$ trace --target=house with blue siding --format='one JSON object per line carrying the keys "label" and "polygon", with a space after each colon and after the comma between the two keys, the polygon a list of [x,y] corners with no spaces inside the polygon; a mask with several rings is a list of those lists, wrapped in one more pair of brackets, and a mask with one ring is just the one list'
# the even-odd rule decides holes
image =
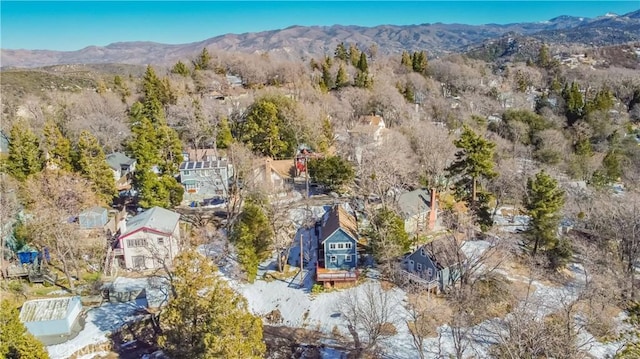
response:
{"label": "house with blue siding", "polygon": [[357,268],[358,258],[358,235],[356,218],[352,215],[341,205],[335,205],[330,211],[326,213],[319,225],[318,232],[318,261],[316,271],[316,281],[323,283],[327,287],[333,286],[341,282],[353,282],[357,280],[358,274]]}
{"label": "house with blue siding", "polygon": [[466,259],[456,240],[448,238],[438,238],[427,244],[423,245],[416,250],[405,257],[403,261],[403,268],[406,279],[410,282],[421,285],[426,289],[431,290],[442,291],[456,282],[461,277],[463,265]]}

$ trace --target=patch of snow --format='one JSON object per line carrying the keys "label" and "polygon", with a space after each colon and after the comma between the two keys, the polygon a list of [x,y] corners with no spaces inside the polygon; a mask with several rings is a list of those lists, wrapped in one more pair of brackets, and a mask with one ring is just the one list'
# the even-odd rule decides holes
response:
{"label": "patch of snow", "polygon": [[104,351],[103,351],[100,351],[96,352],[87,354],[77,357],[77,359],[90,359],[106,357],[112,353]]}
{"label": "patch of snow", "polygon": [[113,331],[121,327],[126,323],[140,319],[144,314],[138,314],[146,309],[134,302],[129,303],[107,304],[88,310],[85,322],[85,326],[76,337],[64,343],[48,346],[47,350],[51,359],[60,359],[67,358],[77,351],[88,346],[100,344],[109,340],[108,335]]}

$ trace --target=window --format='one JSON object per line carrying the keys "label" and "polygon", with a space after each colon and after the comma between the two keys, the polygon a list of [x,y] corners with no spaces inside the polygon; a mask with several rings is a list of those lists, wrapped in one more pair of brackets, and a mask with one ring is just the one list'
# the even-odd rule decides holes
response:
{"label": "window", "polygon": [[165,243],[164,239],[166,238],[163,237],[158,237],[157,240],[157,244],[160,245],[164,245]]}
{"label": "window", "polygon": [[421,256],[426,257],[426,255],[424,247],[422,248],[421,248],[420,252]]}
{"label": "window", "polygon": [[329,246],[330,249],[334,249],[336,248],[336,244],[334,243],[330,243]]}
{"label": "window", "polygon": [[145,257],[143,256],[132,256],[132,262],[133,268],[140,269],[145,268],[146,266],[145,261]]}
{"label": "window", "polygon": [[136,239],[128,239],[127,242],[127,247],[131,248],[138,247],[145,247],[147,244],[147,242],[145,238],[140,238]]}
{"label": "window", "polygon": [[352,243],[345,243],[345,248],[350,249],[352,248]]}
{"label": "window", "polygon": [[417,263],[416,268],[417,271],[422,271],[422,265],[421,263]]}
{"label": "window", "polygon": [[344,243],[338,243],[337,248],[340,249],[344,249]]}
{"label": "window", "polygon": [[184,172],[183,170],[183,175],[187,176],[190,175],[190,171],[186,170]]}
{"label": "window", "polygon": [[330,262],[332,263],[336,263],[337,261],[337,257],[335,255],[331,255],[330,258]]}
{"label": "window", "polygon": [[351,262],[351,257],[353,256],[349,255],[345,255],[345,257],[344,261],[347,262]]}
{"label": "window", "polygon": [[433,274],[433,272],[431,268],[428,268],[427,270],[427,274],[430,278]]}

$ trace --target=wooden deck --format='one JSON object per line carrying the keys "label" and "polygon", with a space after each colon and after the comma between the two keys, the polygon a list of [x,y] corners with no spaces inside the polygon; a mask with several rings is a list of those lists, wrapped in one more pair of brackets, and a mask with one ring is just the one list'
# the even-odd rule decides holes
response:
{"label": "wooden deck", "polygon": [[321,282],[331,282],[352,281],[356,281],[358,278],[358,270],[351,271],[345,270],[331,270],[318,266],[316,269],[316,281]]}

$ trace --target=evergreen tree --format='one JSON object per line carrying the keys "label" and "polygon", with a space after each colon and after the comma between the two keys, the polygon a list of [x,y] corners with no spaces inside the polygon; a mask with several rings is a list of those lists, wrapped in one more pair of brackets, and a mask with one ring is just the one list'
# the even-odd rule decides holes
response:
{"label": "evergreen tree", "polygon": [[562,208],[564,204],[564,192],[559,188],[556,180],[542,170],[536,175],[534,179],[530,178],[527,182],[527,190],[523,201],[530,217],[529,226],[526,233],[530,243],[532,256],[535,256],[539,250],[551,251],[559,246],[559,242],[557,236],[557,229],[560,221],[559,212]]}
{"label": "evergreen tree", "polygon": [[355,175],[353,167],[347,160],[337,156],[330,156],[322,158],[308,160],[308,168],[311,179],[315,182],[326,187],[329,191],[338,191],[345,185],[354,179]]}
{"label": "evergreen tree", "polygon": [[167,90],[170,86],[167,82],[159,79],[155,74],[153,68],[149,66],[143,79],[143,88],[144,96],[141,102],[137,102],[132,105],[129,112],[131,135],[125,146],[128,152],[136,158],[137,163],[134,181],[140,192],[140,206],[147,208],[158,206],[166,208],[180,204],[181,199],[181,188],[174,176],[177,174],[179,165],[182,161],[182,145],[175,130],[167,126],[163,105],[163,99],[167,102]]}
{"label": "evergreen tree", "polygon": [[330,66],[326,63],[325,62],[322,66],[322,84],[325,90],[332,90],[334,86],[333,77],[331,73]]}
{"label": "evergreen tree", "polygon": [[371,221],[371,228],[368,234],[375,259],[382,263],[399,257],[410,249],[411,241],[408,234],[405,229],[405,224],[403,219],[391,210],[385,207],[378,210],[373,217]]}
{"label": "evergreen tree", "polygon": [[562,94],[565,101],[565,114],[567,118],[569,127],[575,123],[575,122],[583,117],[584,103],[583,97],[580,91],[577,83],[573,82],[569,88],[566,84]]}
{"label": "evergreen tree", "polygon": [[288,157],[292,156],[298,143],[290,122],[293,119],[287,118],[296,111],[295,104],[292,100],[285,97],[264,97],[255,101],[248,110],[245,121],[239,123],[237,128],[238,138],[251,149],[263,155],[278,158]]}
{"label": "evergreen tree", "polygon": [[357,87],[370,89],[373,85],[373,81],[370,75],[366,72],[358,71],[354,79],[354,85]]}
{"label": "evergreen tree", "polygon": [[178,61],[173,67],[171,70],[172,73],[180,75],[184,77],[188,77],[190,75],[190,71],[188,67],[181,61]]}
{"label": "evergreen tree", "polygon": [[239,219],[233,227],[230,239],[235,245],[238,251],[238,258],[239,262],[247,274],[248,281],[253,282],[256,276],[259,263],[269,257],[269,249],[273,240],[273,233],[269,224],[268,218],[265,212],[256,199],[250,199],[246,201]]}
{"label": "evergreen tree", "polygon": [[348,75],[343,65],[341,63],[340,66],[336,76],[335,85],[337,89],[345,87],[349,85],[349,80]]}
{"label": "evergreen tree", "polygon": [[326,153],[329,149],[334,143],[334,136],[335,136],[332,124],[331,125],[330,117],[326,116],[322,123],[322,135],[318,145],[320,152]]}
{"label": "evergreen tree", "polygon": [[55,168],[61,169],[65,171],[72,171],[72,154],[71,141],[63,135],[58,125],[52,121],[46,121],[43,131],[45,140],[45,146],[48,164]]}
{"label": "evergreen tree", "polygon": [[89,132],[85,130],[80,135],[77,146],[77,170],[85,178],[93,183],[95,192],[109,204],[117,194],[113,173],[106,160],[106,156],[103,151],[96,138]]}
{"label": "evergreen tree", "polygon": [[233,141],[233,138],[230,125],[227,118],[223,118],[220,122],[217,127],[216,142],[216,147],[221,149],[225,149],[229,147]]}
{"label": "evergreen tree", "polygon": [[12,127],[9,135],[8,156],[5,163],[6,172],[18,180],[23,181],[30,175],[40,172],[43,168],[44,161],[42,152],[39,147],[39,143],[38,139],[26,122],[22,121],[17,121]]}
{"label": "evergreen tree", "polygon": [[201,51],[201,52],[193,61],[194,70],[209,70],[211,67],[210,63],[211,61],[211,56],[208,51],[206,47]]}
{"label": "evergreen tree", "polygon": [[552,62],[549,53],[549,49],[547,45],[543,44],[540,48],[538,54],[538,59],[537,64],[538,66],[546,69],[549,68]]}
{"label": "evergreen tree", "polygon": [[402,65],[408,69],[411,70],[413,70],[412,58],[408,51],[404,51],[402,52],[401,61],[401,65]]}
{"label": "evergreen tree", "polygon": [[456,196],[458,200],[464,200],[469,204],[472,211],[476,214],[477,220],[483,226],[490,226],[492,222],[490,218],[487,214],[488,202],[490,198],[490,194],[484,191],[478,190],[478,181],[481,179],[489,180],[499,175],[493,169],[494,164],[493,160],[496,144],[478,135],[470,128],[465,124],[460,138],[454,141],[454,145],[460,150],[455,154],[456,160],[447,169],[449,176],[455,180],[456,192]]}
{"label": "evergreen tree", "polygon": [[334,56],[335,58],[346,62],[348,58],[347,50],[343,42],[342,42],[338,44],[334,53]]}
{"label": "evergreen tree", "polygon": [[364,53],[360,51],[358,47],[354,44],[351,44],[349,48],[349,55],[350,63],[355,67],[359,67],[359,63],[361,58]]}
{"label": "evergreen tree", "polygon": [[266,350],[263,340],[262,320],[250,313],[246,299],[231,288],[221,277],[209,259],[192,250],[184,251],[175,258],[176,266],[171,276],[172,295],[167,306],[159,315],[162,332],[158,341],[164,352],[171,358],[218,358],[255,359],[262,358]]}
{"label": "evergreen tree", "polygon": [[366,55],[365,53],[360,53],[360,57],[356,67],[357,67],[361,72],[366,73],[368,72],[368,65]]}
{"label": "evergreen tree", "polygon": [[44,359],[49,358],[48,354],[41,342],[28,332],[26,328],[19,319],[19,310],[6,299],[0,300],[0,358],[15,359]]}
{"label": "evergreen tree", "polygon": [[412,60],[412,66],[414,71],[421,74],[426,75],[428,62],[426,53],[423,51],[419,51],[421,52],[414,52]]}

